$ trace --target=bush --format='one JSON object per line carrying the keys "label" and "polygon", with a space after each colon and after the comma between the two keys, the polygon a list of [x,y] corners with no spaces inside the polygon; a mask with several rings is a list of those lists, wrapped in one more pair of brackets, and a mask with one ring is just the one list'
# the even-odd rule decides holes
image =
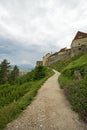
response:
{"label": "bush", "polygon": [[64,77],[66,76],[61,75],[59,79],[60,84],[62,87],[63,88],[64,88],[65,95],[66,95],[72,105],[73,110],[74,110],[79,113],[79,114],[82,120],[83,119],[87,124],[87,80],[75,81],[77,80],[69,80],[71,79]]}
{"label": "bush", "polygon": [[40,67],[36,67],[34,71],[33,79],[36,80],[38,80],[45,77],[46,75],[46,68],[42,66],[38,66]]}
{"label": "bush", "polygon": [[[18,80],[16,80],[15,85],[8,84],[0,85],[0,129],[4,128],[6,125],[8,123],[17,117],[20,113],[21,112],[30,104],[36,94],[37,94],[38,90],[41,86],[47,79],[48,78],[52,75],[53,75],[53,71],[49,69],[45,68],[41,67],[43,68],[34,68],[36,69],[26,75],[22,77],[18,78]],[[40,76],[38,76],[37,80],[35,79],[34,81],[34,73],[36,77],[37,75],[35,74],[40,74]],[[43,72],[44,70],[45,72],[45,73]],[[20,84],[21,82],[21,86]]]}
{"label": "bush", "polygon": [[[68,60],[69,61],[64,61],[64,65],[62,61],[58,61],[57,63],[52,65],[53,68],[56,68],[57,66],[57,70],[61,71],[61,76],[60,74],[59,80],[58,78],[61,88],[65,89],[64,90],[65,94],[72,105],[73,110],[74,110],[79,113],[79,115],[83,121],[84,120],[87,124],[87,59],[86,61],[87,57],[87,53],[83,55],[82,54],[74,57]],[[76,78],[74,74],[75,71],[79,71],[80,74],[82,79],[78,80]]]}

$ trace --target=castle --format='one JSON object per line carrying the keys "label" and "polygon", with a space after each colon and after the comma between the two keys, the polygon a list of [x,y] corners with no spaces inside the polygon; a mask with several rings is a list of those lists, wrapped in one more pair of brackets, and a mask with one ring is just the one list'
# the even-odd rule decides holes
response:
{"label": "castle", "polygon": [[36,66],[43,66],[41,65],[46,66],[48,66],[54,63],[59,60],[65,60],[70,58],[76,55],[87,52],[87,33],[82,32],[78,31],[76,35],[72,41],[71,46],[71,48],[70,49],[64,48],[57,52],[53,54],[47,53],[49,54],[47,54],[43,57],[43,61],[37,61]]}

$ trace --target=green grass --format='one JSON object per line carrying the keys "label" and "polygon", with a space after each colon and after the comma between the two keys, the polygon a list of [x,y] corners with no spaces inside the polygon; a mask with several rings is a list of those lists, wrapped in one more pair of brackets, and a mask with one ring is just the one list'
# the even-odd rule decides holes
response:
{"label": "green grass", "polygon": [[[21,77],[18,82],[17,80],[14,85],[7,84],[1,85],[0,86],[0,97],[1,95],[0,100],[0,130],[1,130],[5,127],[7,126],[5,125],[14,119],[17,118],[20,113],[29,105],[36,95],[39,89],[44,82],[52,75],[53,75],[53,71],[50,69],[44,69],[46,70],[42,69],[46,72],[45,73],[44,77],[42,76],[44,72],[42,74],[40,71],[40,77],[41,76],[40,78],[39,75],[37,80],[33,79],[31,82],[29,78],[29,73],[27,76],[23,76],[25,77],[23,81],[20,86],[20,82],[21,78],[23,79],[23,77]],[[36,70],[35,69],[32,73],[33,76],[32,77],[34,76],[35,79],[35,73]],[[39,72],[36,72],[37,73],[39,73]],[[26,80],[27,79],[29,80]]]}
{"label": "green grass", "polygon": [[72,109],[78,113],[81,119],[87,123],[87,76],[86,78],[79,81],[77,80],[69,79],[71,78],[64,76],[62,73],[60,77],[59,76],[59,81],[61,86],[64,90],[65,94],[72,105]]}
{"label": "green grass", "polygon": [[51,64],[49,67],[54,69],[60,72],[71,63],[73,62],[82,56],[82,54],[78,55],[69,59],[64,60],[60,60],[55,63]]}
{"label": "green grass", "polygon": [[32,85],[32,83],[30,82],[26,82],[28,83],[25,83],[21,85],[12,85],[8,84],[4,85],[1,86],[4,88],[0,89],[0,108],[1,108],[7,105],[12,102],[16,101],[23,96],[31,89]]}
{"label": "green grass", "polygon": [[57,62],[50,65],[49,67],[50,67],[58,71],[61,71],[66,65],[67,67],[68,61],[60,60],[58,61]]}
{"label": "green grass", "polygon": [[82,67],[86,65],[87,65],[87,54],[83,55],[80,57],[80,58],[73,61],[68,65],[64,68],[67,69],[69,69],[78,67],[79,65],[81,67],[82,65]]}
{"label": "green grass", "polygon": [[[85,54],[83,54],[79,55],[67,60],[68,61],[59,61],[55,64],[54,64],[50,66],[57,69],[55,70],[61,71],[61,76],[60,74],[59,80],[58,78],[61,88],[65,89],[64,90],[65,94],[70,102],[72,106],[72,109],[78,113],[80,117],[80,119],[81,119],[87,123],[87,53]],[[81,75],[82,79],[80,80],[76,79],[76,78],[74,74],[75,71],[79,71]]]}
{"label": "green grass", "polygon": [[87,54],[83,54],[85,55],[80,56],[78,59],[74,60],[71,62],[62,70],[62,74],[70,78],[74,79],[75,78],[74,73],[75,71],[79,71],[83,78],[84,78],[87,73],[86,74],[87,70]]}

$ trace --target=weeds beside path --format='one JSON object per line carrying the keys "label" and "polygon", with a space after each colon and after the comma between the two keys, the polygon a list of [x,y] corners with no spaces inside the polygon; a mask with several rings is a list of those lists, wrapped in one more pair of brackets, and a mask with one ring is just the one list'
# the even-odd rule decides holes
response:
{"label": "weeds beside path", "polygon": [[81,122],[78,119],[78,115],[74,112],[71,110],[70,105],[65,96],[64,97],[63,89],[60,89],[60,87],[58,83],[58,78],[59,74],[56,70],[55,73],[51,78],[50,78],[46,81],[39,91],[37,96],[30,106],[28,106],[26,110],[21,114],[19,118],[8,124],[6,129],[4,130],[86,130],[86,126]]}

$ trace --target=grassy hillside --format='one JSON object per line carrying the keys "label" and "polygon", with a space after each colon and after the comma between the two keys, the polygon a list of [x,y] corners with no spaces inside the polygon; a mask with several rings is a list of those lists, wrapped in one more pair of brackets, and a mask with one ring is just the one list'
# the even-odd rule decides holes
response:
{"label": "grassy hillside", "polygon": [[[61,71],[61,76],[60,74],[59,81],[61,86],[64,90],[67,97],[72,105],[72,109],[79,113],[80,118],[84,120],[87,124],[87,52],[86,54],[77,56],[72,58],[67,61],[59,61],[55,64],[51,65],[51,67],[55,68],[60,71]],[[80,74],[81,75],[81,79],[79,81],[75,76],[75,71],[78,71]]]}
{"label": "grassy hillside", "polygon": [[49,77],[53,74],[52,70],[42,67],[38,67],[36,68],[31,72],[30,72],[27,74],[19,78],[14,82],[12,83],[14,84],[6,84],[0,85],[0,130],[2,130],[6,125],[6,124],[16,118],[20,113],[21,112],[29,105],[35,96],[37,94],[38,90],[45,81]]}
{"label": "grassy hillside", "polygon": [[58,71],[60,72],[70,63],[74,61],[82,56],[82,54],[81,54],[79,55],[78,55],[70,59],[62,60],[57,61],[57,62],[50,65],[49,67],[53,68]]}

